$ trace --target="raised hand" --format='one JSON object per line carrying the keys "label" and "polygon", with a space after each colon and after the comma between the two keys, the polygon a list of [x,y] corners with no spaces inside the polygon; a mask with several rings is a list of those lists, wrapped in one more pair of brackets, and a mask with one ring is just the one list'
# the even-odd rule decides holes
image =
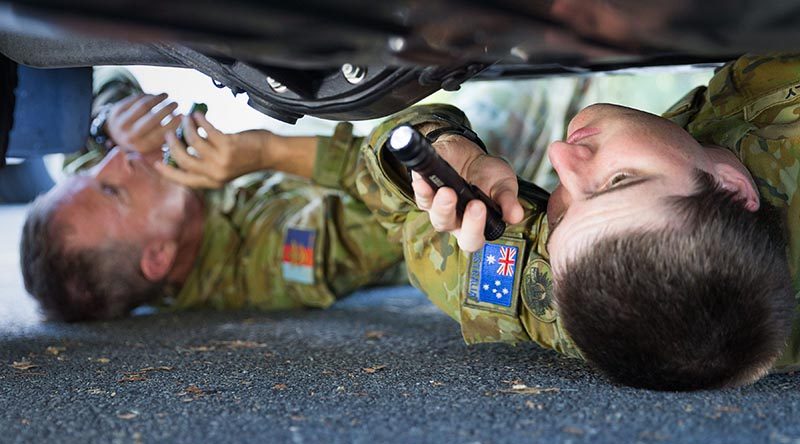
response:
{"label": "raised hand", "polygon": [[[195,153],[191,154],[187,151],[187,146],[180,142],[173,131],[167,134],[167,141],[173,158],[180,167],[176,168],[161,164],[156,164],[156,168],[167,178],[193,188],[219,188],[229,181],[244,174],[269,167],[270,142],[273,136],[270,132],[263,130],[254,130],[231,134],[223,133],[211,124],[202,113],[195,113],[190,116],[183,116],[184,136],[188,144],[194,149]],[[198,131],[198,127],[205,131],[207,137],[202,137]]]}
{"label": "raised hand", "polygon": [[[436,141],[433,145],[439,155],[445,160],[464,178],[477,186],[501,206],[504,221],[512,225],[522,220],[523,210],[517,199],[518,187],[516,175],[510,165],[502,159],[488,155],[470,140],[456,135],[447,135]],[[451,188],[441,188],[435,194],[430,186],[417,173],[412,173],[412,185],[417,206],[428,213],[434,230],[441,232],[449,232],[455,236],[461,249],[470,252],[476,251],[482,247],[485,241],[483,232],[486,219],[486,206],[478,200],[473,200],[467,205],[462,220],[458,220],[456,213],[456,194]]]}
{"label": "raised hand", "polygon": [[178,106],[173,102],[168,103],[156,111],[153,110],[168,98],[166,94],[153,95],[142,94],[131,96],[115,104],[110,111],[105,124],[105,132],[116,145],[126,149],[134,150],[143,154],[147,154],[160,151],[165,139],[165,135],[175,131],[181,120],[172,114]]}

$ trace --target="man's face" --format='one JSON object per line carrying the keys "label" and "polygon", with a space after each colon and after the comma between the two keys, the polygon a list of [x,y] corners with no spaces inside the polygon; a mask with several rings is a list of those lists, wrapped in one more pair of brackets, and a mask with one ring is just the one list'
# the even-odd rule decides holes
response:
{"label": "man's face", "polygon": [[548,240],[548,249],[556,276],[563,270],[566,263],[575,258],[601,237],[638,228],[653,230],[675,222],[664,198],[668,196],[691,195],[696,187],[693,179],[696,168],[707,170],[709,160],[703,154],[703,149],[687,132],[667,120],[648,113],[614,105],[598,104],[582,109],[570,123],[567,130],[567,140],[554,142],[547,150],[550,160],[560,179],[560,184],[550,197],[547,213],[551,234]]}
{"label": "man's face", "polygon": [[146,159],[136,152],[114,149],[96,166],[59,184],[51,193],[58,203],[56,220],[75,228],[68,233],[67,243],[70,248],[95,246],[107,240],[120,240],[139,244],[155,237],[174,237],[182,224],[185,206],[192,195],[188,189],[165,180],[151,165],[152,159]]}

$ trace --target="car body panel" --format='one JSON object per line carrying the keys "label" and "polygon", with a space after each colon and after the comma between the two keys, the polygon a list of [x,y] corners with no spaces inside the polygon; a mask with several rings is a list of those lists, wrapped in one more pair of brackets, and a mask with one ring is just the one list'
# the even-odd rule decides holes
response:
{"label": "car body panel", "polygon": [[[141,64],[191,67],[205,73],[235,93],[247,93],[252,107],[288,123],[306,114],[336,120],[355,120],[381,117],[400,110],[441,88],[451,90],[472,78],[487,79],[581,73],[637,66],[718,63],[749,51],[783,50],[792,49],[798,32],[792,20],[800,10],[800,1],[764,0],[757,3],[745,0],[508,0],[485,2],[462,0],[431,0],[423,3],[406,0],[297,0],[290,2],[239,0],[197,2],[187,0],[130,2],[121,0],[18,0],[0,3],[0,51],[18,62],[39,67],[90,66],[100,64]],[[347,66],[364,74],[360,79],[347,76]]]}

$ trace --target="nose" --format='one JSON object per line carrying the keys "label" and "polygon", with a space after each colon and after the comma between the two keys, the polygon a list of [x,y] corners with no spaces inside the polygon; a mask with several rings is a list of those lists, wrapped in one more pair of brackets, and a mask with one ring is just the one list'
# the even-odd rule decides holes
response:
{"label": "nose", "polygon": [[97,175],[109,174],[113,174],[121,172],[128,174],[132,173],[133,168],[127,157],[125,152],[117,147],[116,147],[109,151],[101,163],[97,165]]}
{"label": "nose", "polygon": [[594,156],[593,152],[589,147],[579,144],[569,144],[560,140],[551,144],[548,150],[548,157],[559,178],[561,184],[571,196],[575,196],[579,193],[583,193],[588,189],[587,185],[587,181],[589,177],[591,162]]}

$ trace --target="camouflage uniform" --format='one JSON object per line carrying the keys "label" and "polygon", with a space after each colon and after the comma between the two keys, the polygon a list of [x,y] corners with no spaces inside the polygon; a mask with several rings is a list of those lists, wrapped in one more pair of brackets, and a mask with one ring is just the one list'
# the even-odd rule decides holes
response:
{"label": "camouflage uniform", "polygon": [[[222,189],[202,192],[205,208],[204,234],[195,264],[182,286],[167,288],[165,297],[159,304],[162,308],[177,309],[201,308],[277,310],[304,306],[323,308],[360,287],[367,285],[402,283],[402,252],[399,244],[389,241],[384,228],[378,224],[362,202],[342,192],[314,185],[305,179],[282,173],[260,172],[239,178]],[[319,152],[327,153],[331,138],[321,138]],[[324,159],[316,174],[329,175],[335,173],[324,169]]]}
{"label": "camouflage uniform", "polygon": [[[688,94],[663,115],[683,126],[700,142],[719,145],[730,149],[752,173],[762,198],[773,206],[785,211],[789,240],[788,257],[795,290],[800,290],[800,223],[800,193],[796,192],[800,183],[800,91],[800,55],[745,56],[722,67],[710,81],[708,87],[699,87]],[[800,317],[796,309],[793,332],[786,350],[774,367],[778,370],[791,370],[800,367]]]}
{"label": "camouflage uniform", "polygon": [[[427,105],[410,108],[379,125],[365,141],[351,136],[347,126],[339,126],[327,150],[321,152],[317,162],[328,166],[329,174],[317,175],[316,181],[323,185],[344,190],[355,199],[362,199],[387,231],[390,241],[401,244],[410,282],[425,293],[433,303],[461,324],[462,335],[468,344],[484,342],[517,342],[531,341],[573,357],[580,356],[564,329],[552,303],[552,280],[545,243],[548,233],[545,210],[524,198],[519,199],[526,213],[523,221],[508,228],[503,236],[472,255],[459,250],[455,237],[433,231],[426,212],[418,209],[414,203],[408,172],[383,148],[391,129],[400,124],[420,125],[430,121],[443,119],[469,126],[465,115],[454,107],[445,105]],[[529,185],[521,181],[522,190]]]}
{"label": "camouflage uniform", "polygon": [[[361,201],[345,193],[311,184],[308,180],[280,173],[260,172],[237,179],[223,189],[202,192],[205,205],[204,235],[197,259],[186,281],[178,288],[169,288],[160,304],[163,308],[178,309],[197,308],[234,309],[249,308],[272,310],[300,307],[327,307],[337,299],[367,284],[386,284],[407,282],[403,277],[401,246],[389,241],[385,232]],[[96,71],[93,113],[142,90],[127,70]],[[72,173],[96,164],[106,155],[106,148],[90,140],[84,150],[69,157],[65,164],[65,172]],[[323,158],[318,161],[315,175],[325,179],[339,173],[337,164],[329,163],[328,157],[337,151],[328,146],[348,139],[337,134],[332,138],[320,138],[319,150]],[[350,126],[342,125],[339,132],[350,134]]]}

